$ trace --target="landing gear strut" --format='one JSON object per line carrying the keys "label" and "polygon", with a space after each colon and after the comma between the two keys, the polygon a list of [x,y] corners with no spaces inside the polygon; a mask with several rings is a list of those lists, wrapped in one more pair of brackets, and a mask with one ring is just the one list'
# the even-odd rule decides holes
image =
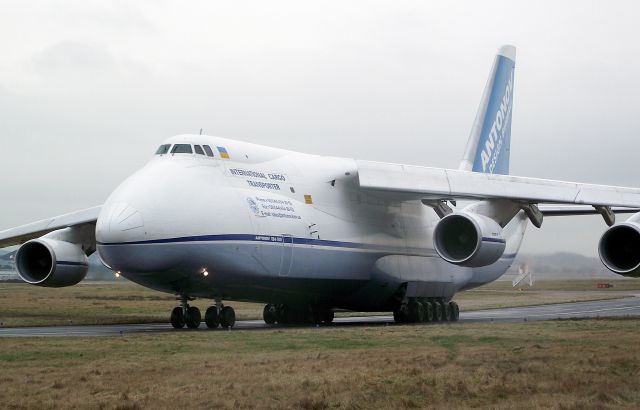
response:
{"label": "landing gear strut", "polygon": [[401,305],[393,312],[395,323],[419,323],[428,322],[457,321],[459,318],[459,308],[457,303],[452,301],[446,302],[441,299],[413,298],[409,298],[408,302]]}

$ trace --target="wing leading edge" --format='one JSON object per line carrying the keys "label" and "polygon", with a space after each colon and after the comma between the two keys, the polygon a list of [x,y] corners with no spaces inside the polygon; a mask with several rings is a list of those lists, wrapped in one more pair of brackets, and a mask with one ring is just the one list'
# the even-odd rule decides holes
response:
{"label": "wing leading edge", "polygon": [[69,227],[96,223],[101,207],[101,206],[94,207],[38,221],[6,230],[0,232],[0,248],[20,244],[32,239],[37,238],[52,231]]}
{"label": "wing leading edge", "polygon": [[357,160],[359,184],[361,189],[390,194],[404,200],[414,199],[421,200],[445,200],[468,199],[474,200],[493,199],[506,199],[527,203],[567,204],[620,207],[625,208],[640,208],[640,188],[633,188],[579,183],[503,175],[481,173],[448,169]]}

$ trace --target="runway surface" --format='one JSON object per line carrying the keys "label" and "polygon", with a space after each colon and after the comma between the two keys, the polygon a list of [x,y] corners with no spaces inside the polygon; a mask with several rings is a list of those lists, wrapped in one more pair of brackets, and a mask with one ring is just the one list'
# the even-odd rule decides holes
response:
{"label": "runway surface", "polygon": [[[627,298],[611,300],[568,303],[536,306],[506,308],[461,312],[460,317],[460,322],[478,322],[533,321],[562,319],[633,316],[640,316],[640,294]],[[0,337],[30,337],[37,336],[41,337],[88,336],[112,336],[147,333],[174,332],[194,332],[190,329],[175,330],[168,324],[161,324],[95,325],[11,328],[0,328]],[[336,318],[333,327],[340,326],[388,325],[393,323],[392,316],[360,316]],[[235,327],[227,331],[245,330],[260,330],[277,328],[284,329],[288,327],[267,325],[261,320],[245,320],[236,322]],[[226,331],[228,330],[207,330],[203,323],[198,331]]]}

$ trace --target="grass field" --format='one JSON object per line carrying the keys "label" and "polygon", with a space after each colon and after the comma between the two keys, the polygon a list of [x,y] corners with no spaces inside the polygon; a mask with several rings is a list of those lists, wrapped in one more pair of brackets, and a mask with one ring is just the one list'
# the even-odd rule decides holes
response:
{"label": "grass field", "polygon": [[227,408],[365,409],[374,408],[542,408],[575,409],[634,408],[640,407],[640,349],[638,342],[639,319],[470,324],[287,329],[283,330],[202,332],[180,331],[152,335],[82,338],[0,338],[0,407],[11,409],[72,407],[124,409]]}
{"label": "grass field", "polygon": [[[0,326],[8,327],[19,326],[39,326],[73,324],[99,324],[167,322],[170,310],[177,304],[174,296],[150,290],[126,281],[111,283],[82,283],[73,287],[54,289],[14,283],[0,285]],[[537,283],[533,289],[522,292],[513,291],[509,282],[496,282],[478,289],[459,293],[455,299],[460,305],[462,310],[469,310],[602,299],[621,297],[634,289],[640,291],[640,281],[615,281],[613,290],[596,290],[596,281],[549,281]],[[261,319],[263,305],[258,304],[231,302],[239,319]],[[212,301],[205,300],[197,300],[192,303],[203,311]],[[345,312],[338,315],[350,315]]]}

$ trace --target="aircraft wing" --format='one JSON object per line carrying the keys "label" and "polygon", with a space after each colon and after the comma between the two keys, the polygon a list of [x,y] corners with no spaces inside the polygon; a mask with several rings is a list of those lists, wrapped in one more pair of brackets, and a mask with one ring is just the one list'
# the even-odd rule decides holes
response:
{"label": "aircraft wing", "polygon": [[468,199],[472,200],[493,199],[508,199],[525,203],[568,204],[630,208],[640,208],[640,188],[632,188],[578,183],[496,174],[492,174],[448,169],[365,161],[357,160],[359,183],[361,189],[390,194],[400,199],[447,200]]}
{"label": "aircraft wing", "polygon": [[89,224],[95,224],[102,206],[94,207],[38,221],[6,230],[0,232],[0,248],[20,244],[32,239],[39,237],[52,231],[68,227]]}

